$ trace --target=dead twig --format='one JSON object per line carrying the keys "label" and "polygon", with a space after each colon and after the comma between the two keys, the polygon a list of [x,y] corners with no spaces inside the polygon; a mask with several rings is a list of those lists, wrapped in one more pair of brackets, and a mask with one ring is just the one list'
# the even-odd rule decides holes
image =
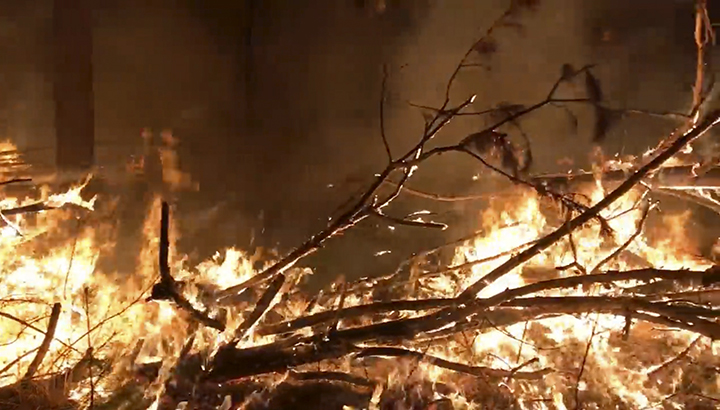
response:
{"label": "dead twig", "polygon": [[[22,319],[12,315],[5,312],[0,311],[0,317],[1,317],[17,322],[25,327],[33,330],[44,335],[47,335],[47,332]],[[54,339],[63,345],[67,348],[71,348],[77,353],[83,353],[78,350],[71,347],[72,346],[57,338]]]}
{"label": "dead twig", "polygon": [[330,371],[304,371],[300,372],[291,370],[288,375],[294,380],[301,381],[326,381],[341,382],[363,387],[373,387],[376,383],[369,379],[346,373]]}
{"label": "dead twig", "polygon": [[[401,191],[417,197],[434,200],[442,202],[458,202],[480,200],[492,198],[505,195],[509,195],[507,193],[491,194],[490,193],[482,194],[459,196],[453,196],[431,193],[407,187],[408,186],[401,186]],[[383,182],[390,186],[397,187],[400,185],[390,180]]]}
{"label": "dead twig", "polygon": [[653,191],[655,193],[670,196],[693,203],[713,211],[718,214],[720,214],[720,203],[710,197],[703,195],[700,189],[695,190],[681,189],[658,189]]}
{"label": "dead twig", "polygon": [[415,227],[426,228],[438,229],[442,230],[447,229],[448,226],[446,224],[435,222],[430,222],[422,221],[419,217],[413,220],[403,218],[399,218],[387,215],[381,212],[382,211],[372,210],[371,213],[372,215],[385,220],[393,224]]}
{"label": "dead twig", "polygon": [[267,335],[290,332],[306,327],[311,327],[335,320],[342,320],[372,314],[402,311],[422,311],[435,309],[452,305],[455,299],[443,299],[402,300],[385,302],[378,302],[370,304],[347,307],[341,309],[325,311],[293,320],[272,324],[264,325],[258,329],[258,334],[263,335]]}
{"label": "dead twig", "polygon": [[383,143],[388,159],[389,163],[393,163],[393,158],[388,140],[386,135],[385,120],[385,103],[387,91],[388,70],[386,64],[383,67],[383,73],[381,89],[381,95],[379,107],[380,128],[381,136]]}
{"label": "dead twig", "polygon": [[28,182],[32,182],[32,178],[13,178],[8,180],[2,181],[0,181],[0,186],[8,185],[16,183]]}
{"label": "dead twig", "polygon": [[0,370],[0,376],[4,375],[4,374],[23,359],[33,353],[39,350],[39,347],[35,348],[27,351],[21,355],[20,355],[14,359],[1,369]]}
{"label": "dead twig", "polygon": [[[409,177],[414,166],[407,162],[412,158],[416,160],[421,154],[424,146],[429,141],[443,128],[451,121],[452,115],[437,116],[436,119],[426,126],[426,130],[418,143],[404,156],[388,165],[376,178],[370,186],[360,197],[351,208],[330,222],[327,227],[312,237],[267,269],[242,283],[225,289],[218,293],[218,302],[231,297],[243,290],[274,277],[292,267],[299,260],[317,251],[326,240],[337,235],[354,226],[369,216],[374,212],[382,209],[395,199],[400,192],[400,188],[382,199],[375,198],[376,192],[393,173],[398,170],[406,170],[399,186],[403,185]],[[472,99],[468,99],[453,110],[453,112],[458,112],[466,107],[471,103]]]}

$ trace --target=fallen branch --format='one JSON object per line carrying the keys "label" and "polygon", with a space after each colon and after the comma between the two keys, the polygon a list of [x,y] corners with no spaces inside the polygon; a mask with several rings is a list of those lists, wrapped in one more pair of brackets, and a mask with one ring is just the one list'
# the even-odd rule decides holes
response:
{"label": "fallen branch", "polygon": [[181,309],[189,313],[192,318],[207,326],[223,332],[226,326],[218,320],[210,317],[207,313],[199,311],[186,299],[180,294],[179,283],[175,280],[171,274],[169,264],[169,205],[163,201],[161,211],[161,222],[159,252],[159,264],[160,280],[157,284],[153,286],[149,300],[169,300],[173,302]]}
{"label": "fallen branch", "polygon": [[[423,162],[435,156],[450,152],[468,152],[467,144],[480,139],[469,136],[458,144],[438,147],[424,151],[426,145],[454,118],[474,102],[475,97],[472,96],[456,106],[449,108],[450,98],[449,94],[451,87],[467,58],[492,32],[511,12],[509,11],[499,18],[482,39],[475,42],[467,51],[448,81],[446,90],[448,94],[442,106],[435,110],[433,118],[426,122],[423,134],[417,143],[403,155],[394,160],[390,159],[385,169],[379,173],[372,184],[348,210],[330,222],[327,227],[312,237],[267,269],[244,282],[220,291],[217,296],[218,301],[230,298],[248,288],[270,279],[284,272],[301,259],[317,251],[325,241],[356,225],[370,215],[376,215],[396,198],[416,167]],[[587,102],[587,99],[558,99],[554,96],[560,84],[588,70],[591,66],[586,66],[568,75],[564,75],[557,80],[544,100],[531,106],[512,113],[486,129],[472,135],[479,136],[487,134],[506,124],[511,124],[519,118],[552,104],[572,102]],[[400,170],[404,173],[400,181],[391,183],[396,189],[383,199],[377,198],[377,191],[388,182],[391,175]],[[553,192],[530,184],[547,195]],[[384,147],[389,148],[383,133]],[[513,10],[512,6],[507,10]]]}
{"label": "fallen branch", "polygon": [[[291,343],[281,341],[245,349],[224,348],[213,358],[213,365],[207,377],[211,380],[220,382],[248,376],[282,371],[294,367],[342,357],[360,351],[354,344],[361,343],[409,342],[422,332],[426,332],[424,338],[414,340],[415,344],[429,340],[438,340],[446,336],[469,330],[481,332],[528,321],[563,315],[576,315],[592,313],[626,316],[630,313],[636,319],[684,329],[713,338],[720,338],[720,324],[702,317],[715,317],[718,313],[710,309],[699,307],[675,306],[668,303],[649,302],[639,298],[598,296],[594,297],[539,297],[514,299],[474,317],[467,317],[453,326],[446,327],[446,322],[425,317],[398,320],[336,331],[329,340],[324,334],[290,339]],[[443,328],[435,333],[429,331]]]}
{"label": "fallen branch", "polygon": [[454,299],[442,299],[404,300],[385,302],[378,302],[370,304],[348,307],[341,309],[322,312],[292,320],[263,326],[258,329],[258,334],[263,335],[267,335],[283,333],[294,331],[306,327],[312,327],[335,320],[343,320],[373,314],[392,312],[409,311],[419,311],[430,310],[450,306],[454,303]]}
{"label": "fallen branch", "polygon": [[589,273],[596,273],[600,272],[601,268],[608,263],[619,256],[624,250],[628,248],[630,244],[632,244],[642,232],[644,225],[646,219],[649,214],[650,207],[646,207],[634,233],[624,242],[618,247],[610,254],[601,260]]}
{"label": "fallen branch", "polygon": [[301,372],[295,371],[289,371],[289,377],[298,381],[320,381],[341,382],[364,387],[371,387],[376,386],[374,382],[365,378],[346,373],[329,371],[318,371],[314,372],[306,371]]}

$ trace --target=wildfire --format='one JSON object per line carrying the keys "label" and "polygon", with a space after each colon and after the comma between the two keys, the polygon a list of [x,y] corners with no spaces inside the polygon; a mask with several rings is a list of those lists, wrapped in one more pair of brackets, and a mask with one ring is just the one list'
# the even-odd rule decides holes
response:
{"label": "wildfire", "polygon": [[[259,257],[236,249],[224,250],[211,259],[192,267],[171,245],[171,270],[192,305],[224,320],[224,332],[199,325],[170,303],[145,300],[158,277],[160,198],[149,205],[135,272],[126,273],[111,271],[98,261],[112,252],[115,234],[111,221],[82,222],[93,217],[94,200],[82,200],[84,183],[60,195],[43,192],[39,198],[3,199],[4,210],[41,201],[49,208],[30,217],[22,214],[6,216],[6,223],[15,234],[1,236],[2,270],[0,293],[0,385],[13,386],[22,380],[35,380],[87,406],[92,401],[109,400],[140,377],[137,369],[152,370],[143,392],[146,407],[162,408],[167,382],[176,372],[175,363],[192,352],[211,354],[238,336],[233,332],[252,310],[252,303],[240,299],[224,304],[213,303],[212,293],[252,278]],[[342,372],[377,382],[369,391],[371,407],[387,409],[390,399],[406,402],[428,396],[438,410],[444,402],[456,408],[501,408],[515,398],[523,409],[565,409],[580,401],[592,408],[667,408],[666,398],[679,394],[719,393],[714,352],[717,346],[693,332],[610,312],[574,314],[569,305],[523,321],[521,308],[543,310],[544,306],[522,305],[533,298],[518,298],[514,313],[520,319],[507,318],[507,323],[487,323],[475,331],[448,333],[442,341],[407,343],[401,359],[381,359],[401,352],[384,349],[373,358],[323,361],[322,371]],[[687,250],[683,220],[688,214],[655,217],[653,230],[644,227],[649,210],[644,204],[644,191],[639,188],[602,213],[610,232],[594,221],[481,291],[478,297],[485,298],[541,280],[572,277],[609,271],[647,268],[704,270],[712,266]],[[560,224],[559,212],[549,209],[538,196],[524,191],[518,201],[493,203],[483,214],[482,234],[457,248],[450,269],[415,270],[416,284],[402,288],[404,299],[451,298]],[[287,273],[291,278],[271,304],[270,324],[290,321],[301,316],[374,302],[372,292],[345,294],[341,283],[315,299],[296,290],[296,283],[310,271],[297,268]],[[627,282],[536,292],[534,296],[548,299],[554,296],[578,297],[577,303],[597,303],[579,298],[642,294],[642,282]],[[236,347],[259,346],[281,340],[277,334],[263,329],[264,321],[237,340]],[[38,368],[31,370],[49,325],[55,319],[54,335]],[[293,376],[287,373],[256,378],[271,390]],[[336,319],[334,327],[344,329],[370,324],[370,319]],[[600,200],[605,192],[600,182],[583,193],[589,204]],[[237,404],[225,396],[223,408],[244,408],[252,403],[252,396]],[[681,365],[685,361],[694,361],[709,372],[701,376]],[[464,364],[462,373],[437,364],[442,361]],[[418,314],[401,311],[390,314],[395,318],[415,318]],[[297,335],[312,336],[318,329],[305,327]],[[59,316],[49,317],[54,304],[60,304]],[[179,231],[171,224],[171,238],[178,239]],[[362,348],[383,348],[367,343]],[[417,362],[420,356],[434,358]]]}

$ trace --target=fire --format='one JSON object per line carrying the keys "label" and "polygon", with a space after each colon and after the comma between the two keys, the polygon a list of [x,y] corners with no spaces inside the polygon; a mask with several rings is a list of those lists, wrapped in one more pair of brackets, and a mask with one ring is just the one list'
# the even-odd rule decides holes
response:
{"label": "fire", "polygon": [[[62,194],[49,194],[45,189],[38,198],[3,199],[3,210],[41,201],[49,207],[33,216],[18,214],[7,216],[0,240],[2,271],[0,291],[0,386],[13,386],[26,377],[48,328],[52,304],[61,304],[55,332],[39,367],[29,377],[38,381],[55,380],[50,386],[87,407],[92,400],[107,400],[137,377],[137,368],[156,370],[144,393],[147,407],[161,408],[167,381],[173,377],[176,360],[191,352],[214,352],[237,336],[234,331],[254,307],[245,299],[217,305],[209,294],[252,278],[263,258],[237,249],[226,249],[194,267],[171,245],[171,269],[175,278],[183,284],[183,294],[198,310],[210,306],[209,315],[222,318],[227,327],[221,332],[196,324],[187,314],[168,302],[146,300],[158,277],[160,197],[149,205],[135,272],[116,273],[99,262],[104,255],[113,253],[115,231],[110,221],[94,219],[95,199],[82,199],[86,181]],[[345,359],[322,362],[323,370],[357,375],[378,382],[369,392],[371,408],[386,408],[387,397],[452,403],[453,408],[496,408],[515,399],[525,409],[571,409],[577,400],[601,408],[657,408],[680,387],[694,383],[676,366],[666,365],[687,349],[694,350],[686,356],[711,358],[717,346],[691,332],[614,314],[589,313],[580,315],[547,314],[539,319],[499,326],[489,323],[476,330],[449,335],[441,342],[407,342],[407,350],[438,360],[463,364],[472,376],[410,357],[387,361]],[[478,297],[484,298],[537,281],[609,271],[647,268],[703,270],[713,266],[685,249],[684,214],[654,217],[655,229],[643,228],[646,221],[645,193],[641,187],[601,213],[612,232],[606,232],[594,221],[481,291]],[[405,298],[451,298],[560,224],[563,216],[535,194],[523,191],[513,202],[496,202],[483,212],[482,234],[457,248],[449,270],[416,272],[417,283]],[[272,302],[272,314],[267,320],[275,323],[338,308],[372,303],[370,293],[342,295],[343,284],[313,300],[295,287],[310,270],[297,268],[289,272],[290,280]],[[606,287],[597,286],[543,291],[533,296],[619,296],[641,283],[627,282]],[[238,348],[257,346],[280,340],[276,335],[258,330],[262,322],[237,341]],[[600,182],[584,191],[583,199],[588,205],[601,199],[606,191]],[[335,326],[340,329],[371,323],[368,319],[337,319]],[[289,380],[291,373],[261,378],[270,388]],[[702,381],[704,390],[716,393],[720,386]],[[296,334],[310,336],[315,331],[305,327]],[[395,317],[414,317],[416,313],[394,312]],[[177,239],[181,233],[171,224],[171,238]],[[229,396],[222,399],[229,409]]]}

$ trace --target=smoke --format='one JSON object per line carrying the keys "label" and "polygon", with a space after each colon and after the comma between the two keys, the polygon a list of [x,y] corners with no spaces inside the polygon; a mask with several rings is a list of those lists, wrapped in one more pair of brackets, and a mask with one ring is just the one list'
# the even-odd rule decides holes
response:
{"label": "smoke", "polygon": [[[202,219],[205,251],[233,243],[248,247],[252,235],[256,244],[287,249],[321,227],[330,213],[383,166],[385,159],[379,132],[379,100],[384,64],[390,71],[386,126],[393,150],[399,153],[418,138],[423,125],[420,113],[406,103],[441,104],[446,80],[469,45],[507,8],[508,0],[461,0],[447,1],[387,0],[384,13],[373,13],[352,1],[329,0],[281,1],[107,0],[96,9],[95,64],[98,160],[106,164],[119,163],[139,145],[141,128],[172,129],[181,142],[182,165],[200,182],[201,194],[183,199],[188,209],[222,209],[213,220]],[[561,64],[594,64],[611,106],[662,111],[684,110],[689,100],[693,76],[692,7],[689,1],[541,0],[538,11],[520,16],[521,28],[503,27],[496,34],[500,49],[490,57],[491,70],[464,70],[453,93],[460,99],[477,93],[474,109],[486,109],[502,101],[529,104],[542,99],[560,73]],[[6,135],[27,149],[42,152],[54,146],[48,67],[50,0],[0,1],[0,28],[2,125]],[[534,172],[565,170],[556,161],[566,157],[585,167],[592,147],[590,139],[591,117],[580,107],[574,107],[580,122],[576,133],[563,111],[550,108],[529,118],[525,125],[534,145]],[[322,255],[326,263],[348,262],[339,269],[350,276],[371,273],[346,256],[350,251],[363,261],[390,244],[399,246],[397,257],[432,239],[423,233],[408,242],[406,234],[378,235],[371,225]],[[483,169],[469,158],[452,156],[428,163],[413,182],[417,188],[461,194],[493,184],[471,178]],[[628,118],[612,129],[604,147],[608,153],[641,151],[671,129],[673,122],[641,117]],[[485,125],[483,118],[465,118],[452,124],[438,139],[451,143]],[[474,202],[457,211],[476,213],[481,205]],[[405,203],[400,208],[433,207],[432,203]],[[388,257],[379,271],[397,261]]]}

